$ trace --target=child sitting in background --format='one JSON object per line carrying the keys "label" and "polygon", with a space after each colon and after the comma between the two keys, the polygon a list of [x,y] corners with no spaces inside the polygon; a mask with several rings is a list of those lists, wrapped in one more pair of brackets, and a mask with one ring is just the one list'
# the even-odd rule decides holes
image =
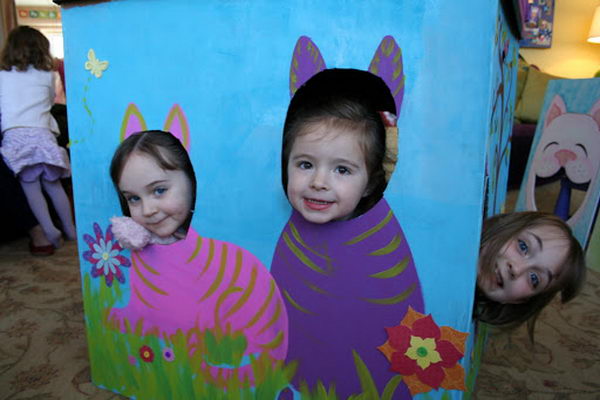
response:
{"label": "child sitting in background", "polygon": [[76,232],[70,202],[59,179],[70,176],[70,166],[66,150],[58,145],[55,136],[59,131],[57,124],[50,112],[54,96],[54,87],[53,61],[49,49],[49,42],[39,31],[27,26],[21,26],[14,29],[9,35],[1,56],[0,75],[0,111],[2,115],[2,147],[0,151],[7,165],[18,178],[33,213],[42,227],[45,235],[55,248],[61,247],[62,234],[52,221],[42,189],[46,192],[51,199],[62,224],[62,229],[68,240],[76,240]]}

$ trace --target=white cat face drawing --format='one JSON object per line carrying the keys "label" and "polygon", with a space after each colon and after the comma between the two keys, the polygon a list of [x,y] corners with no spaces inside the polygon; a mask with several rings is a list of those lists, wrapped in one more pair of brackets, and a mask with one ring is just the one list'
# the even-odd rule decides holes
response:
{"label": "white cat face drawing", "polygon": [[[557,94],[553,99],[543,121],[543,133],[536,148],[527,186],[527,209],[536,209],[535,202],[535,183],[537,178],[550,178],[556,175],[564,168],[564,176],[572,183],[576,185],[584,185],[594,182],[600,168],[600,100],[598,100],[587,114],[567,112],[566,106],[561,96]],[[573,215],[568,222],[573,223],[579,215],[579,210],[583,209],[592,188],[589,186],[587,195],[577,211]]]}
{"label": "white cat face drawing", "polygon": [[564,103],[558,94],[554,99],[545,121],[543,134],[536,152],[533,165],[535,174],[539,177],[546,178],[554,175],[563,167],[567,176],[572,182],[580,184],[590,182],[595,176],[600,165],[600,137],[599,122],[595,121],[592,115],[584,114],[566,113]]}

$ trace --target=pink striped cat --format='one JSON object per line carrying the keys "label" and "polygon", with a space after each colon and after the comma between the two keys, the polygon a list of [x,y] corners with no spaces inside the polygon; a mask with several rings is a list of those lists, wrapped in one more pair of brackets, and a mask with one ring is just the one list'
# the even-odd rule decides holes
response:
{"label": "pink striped cat", "polygon": [[[248,342],[244,356],[266,353],[274,360],[285,360],[288,345],[287,314],[280,292],[268,270],[254,255],[234,244],[203,237],[190,227],[185,238],[169,245],[153,244],[131,252],[130,297],[126,307],[111,309],[108,318],[110,325],[123,332],[137,332],[143,335],[153,334],[162,337],[167,337],[181,330],[188,338],[191,354],[202,346],[203,332],[210,330],[235,336],[242,334]],[[163,128],[180,139],[189,151],[189,128],[182,110],[178,105],[173,105]],[[127,108],[121,130],[121,141],[134,132],[146,130],[146,123],[135,104],[130,104]],[[234,369],[221,366],[225,363],[213,362],[219,366],[205,364],[214,378],[219,379],[234,373]],[[247,378],[252,382],[252,373],[250,365],[235,369],[240,382]]]}

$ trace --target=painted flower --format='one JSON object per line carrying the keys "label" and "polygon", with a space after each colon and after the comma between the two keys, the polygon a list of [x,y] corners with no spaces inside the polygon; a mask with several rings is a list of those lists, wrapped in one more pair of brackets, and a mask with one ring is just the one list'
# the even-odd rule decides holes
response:
{"label": "painted flower", "polygon": [[87,56],[88,60],[85,63],[85,69],[90,71],[96,78],[100,78],[103,72],[108,68],[109,62],[107,61],[101,61],[96,58],[95,52],[93,49],[89,49]]}
{"label": "painted flower", "polygon": [[133,365],[133,366],[137,365],[137,361],[136,357],[132,355],[128,355],[128,360],[129,364]]}
{"label": "painted flower", "polygon": [[149,346],[145,345],[140,348],[139,352],[140,356],[144,362],[152,362],[154,359],[154,352]]}
{"label": "painted flower", "polygon": [[174,361],[175,357],[173,349],[167,347],[162,350],[162,353],[163,357],[166,361],[170,362]]}
{"label": "painted flower", "polygon": [[386,328],[388,339],[379,349],[391,363],[391,369],[401,375],[412,395],[428,392],[432,390],[442,388],[446,389],[467,390],[464,383],[465,375],[463,367],[457,362],[464,356],[465,348],[465,343],[468,333],[464,333],[447,326],[438,327],[430,315],[420,314],[410,307],[404,318],[398,326]]}
{"label": "painted flower", "polygon": [[89,250],[85,251],[83,255],[84,259],[92,264],[91,276],[95,278],[100,276],[104,276],[107,287],[111,287],[114,278],[121,283],[125,283],[125,276],[120,267],[131,267],[130,260],[119,253],[123,250],[117,240],[113,238],[112,230],[109,224],[105,234],[96,222],[93,226],[95,238],[88,234],[84,234],[83,239],[89,245]]}

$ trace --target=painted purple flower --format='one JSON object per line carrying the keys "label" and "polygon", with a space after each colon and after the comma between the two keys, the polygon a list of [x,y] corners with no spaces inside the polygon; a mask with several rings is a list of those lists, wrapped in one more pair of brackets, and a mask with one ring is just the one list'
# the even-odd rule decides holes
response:
{"label": "painted purple flower", "polygon": [[166,361],[170,362],[174,361],[175,357],[173,349],[167,347],[163,349],[162,350],[163,357]]}
{"label": "painted purple flower", "polygon": [[83,258],[92,264],[91,276],[95,278],[100,276],[104,276],[107,287],[111,287],[114,277],[121,283],[125,283],[125,276],[120,267],[131,267],[130,260],[119,253],[123,250],[116,239],[114,239],[110,224],[104,235],[98,223],[93,223],[95,238],[88,234],[84,234],[83,239],[89,245],[89,250],[84,252]]}

